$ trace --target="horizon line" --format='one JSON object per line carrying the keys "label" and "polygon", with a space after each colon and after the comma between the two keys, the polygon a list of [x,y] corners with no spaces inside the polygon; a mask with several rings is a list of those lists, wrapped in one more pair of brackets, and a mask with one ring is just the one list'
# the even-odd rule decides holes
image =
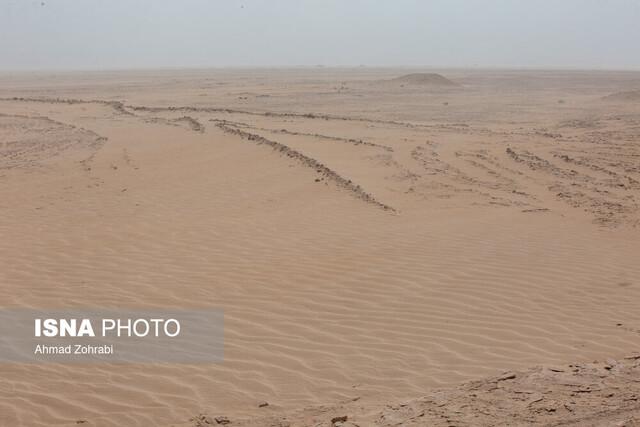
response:
{"label": "horizon line", "polygon": [[234,65],[188,66],[160,66],[94,67],[80,67],[68,68],[64,67],[48,68],[0,68],[0,73],[47,73],[60,72],[64,73],[83,72],[120,72],[143,71],[193,71],[216,70],[301,70],[356,70],[360,69],[381,70],[392,70],[397,69],[416,70],[420,69],[427,70],[484,71],[482,70],[501,71],[566,71],[599,72],[640,72],[640,66],[619,67],[571,66],[532,66],[526,65],[522,66],[510,65],[482,66],[478,65],[458,66],[435,65],[332,65],[319,64],[315,65]]}

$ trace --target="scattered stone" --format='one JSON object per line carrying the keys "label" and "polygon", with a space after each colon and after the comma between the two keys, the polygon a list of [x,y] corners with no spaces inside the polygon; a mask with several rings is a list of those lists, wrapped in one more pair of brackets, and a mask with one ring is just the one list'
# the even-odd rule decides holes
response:
{"label": "scattered stone", "polygon": [[526,406],[529,406],[535,403],[539,402],[543,400],[543,396],[540,394],[536,394],[527,402]]}
{"label": "scattered stone", "polygon": [[348,420],[348,416],[344,415],[346,416],[338,416],[331,419],[332,426],[337,426],[341,424],[346,422]]}
{"label": "scattered stone", "polygon": [[214,425],[214,420],[210,417],[204,414],[200,414],[195,417],[191,418],[190,421],[194,422],[194,427],[204,427],[210,425]]}
{"label": "scattered stone", "polygon": [[617,366],[617,362],[615,360],[611,359],[607,359],[604,367],[606,370],[610,370]]}
{"label": "scattered stone", "polygon": [[506,372],[508,373],[505,373],[499,377],[498,377],[496,381],[501,382],[499,381],[504,381],[514,379],[516,378],[516,374],[511,372]]}
{"label": "scattered stone", "polygon": [[265,401],[261,402],[258,405],[259,408],[268,407],[269,405],[269,403]]}

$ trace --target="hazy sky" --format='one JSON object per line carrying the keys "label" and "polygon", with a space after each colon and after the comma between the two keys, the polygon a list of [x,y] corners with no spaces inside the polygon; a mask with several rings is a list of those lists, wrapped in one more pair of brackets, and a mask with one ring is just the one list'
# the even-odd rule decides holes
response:
{"label": "hazy sky", "polygon": [[370,66],[489,67],[640,68],[640,0],[36,0],[0,0],[0,70],[25,69],[89,69],[159,67],[296,66],[300,65],[355,66],[362,64]]}

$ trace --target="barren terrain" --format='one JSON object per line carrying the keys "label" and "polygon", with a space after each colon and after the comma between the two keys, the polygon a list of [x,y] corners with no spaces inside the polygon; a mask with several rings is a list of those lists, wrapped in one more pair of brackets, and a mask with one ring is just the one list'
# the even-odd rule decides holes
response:
{"label": "barren terrain", "polygon": [[[624,359],[637,350],[640,337],[640,103],[640,72],[491,71],[439,70],[443,80],[411,70],[354,69],[149,71],[0,75],[0,283],[3,308],[128,307],[216,307],[225,312],[225,359],[223,363],[194,365],[0,364],[0,426],[98,426],[199,425],[222,415],[238,425],[332,425],[331,417],[361,418],[360,425],[436,425],[449,417],[452,425],[558,423],[586,419],[604,406],[596,399],[574,410],[568,400],[582,382],[545,400],[539,384],[559,384],[572,374],[569,363],[589,372],[602,368],[609,377],[583,377],[628,391],[637,383],[637,359]],[[483,405],[461,400],[477,385],[479,397],[495,384],[505,396],[482,422],[467,417]],[[610,403],[621,411],[620,423],[637,415],[636,398]],[[437,388],[457,407],[440,417]],[[522,405],[550,416],[528,420]],[[585,362],[618,360],[607,369]],[[504,372],[517,372],[515,379],[496,381]]]}

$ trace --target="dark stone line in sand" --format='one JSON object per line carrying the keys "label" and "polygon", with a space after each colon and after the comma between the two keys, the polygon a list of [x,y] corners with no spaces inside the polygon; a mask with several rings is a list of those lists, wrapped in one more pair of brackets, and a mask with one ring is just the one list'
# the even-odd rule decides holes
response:
{"label": "dark stone line in sand", "polygon": [[394,152],[393,148],[389,146],[374,143],[361,140],[362,139],[352,139],[340,137],[331,136],[315,133],[309,133],[290,131],[286,129],[280,129],[276,130],[272,129],[252,127],[250,125],[249,128],[257,130],[270,132],[278,134],[284,134],[294,136],[304,136],[333,141],[346,143],[358,146],[360,145],[365,146],[383,149],[388,152]]}
{"label": "dark stone line in sand", "polygon": [[228,125],[232,125],[237,128],[242,128],[273,133],[278,134],[282,134],[294,136],[303,136],[339,142],[347,143],[358,146],[360,145],[382,149],[388,152],[394,152],[393,147],[369,142],[358,139],[352,139],[341,137],[332,136],[316,133],[310,133],[291,131],[283,128],[281,129],[272,129],[261,127],[253,126],[246,123],[225,120],[221,119],[213,118],[208,121],[219,123],[223,123]]}
{"label": "dark stone line in sand", "polygon": [[169,121],[176,123],[184,122],[185,123],[195,132],[204,133],[205,129],[204,125],[203,125],[197,120],[190,116],[184,116],[178,118],[172,119]]}
{"label": "dark stone line in sand", "polygon": [[35,102],[54,104],[66,104],[70,105],[79,104],[100,104],[109,106],[119,113],[124,115],[135,116],[131,111],[160,112],[167,111],[216,113],[239,114],[268,117],[295,118],[326,120],[350,121],[368,123],[384,124],[412,128],[432,128],[433,126],[390,120],[384,120],[355,117],[337,116],[325,114],[313,113],[273,112],[268,111],[264,112],[235,109],[223,107],[203,107],[181,106],[157,107],[127,105],[120,101],[91,100],[56,98],[5,97],[0,99],[0,101]]}
{"label": "dark stone line in sand", "polygon": [[[252,116],[307,119],[345,121],[389,125],[415,129],[427,129],[441,131],[452,131],[470,133],[470,126],[466,124],[437,124],[429,125],[391,120],[373,119],[361,117],[352,117],[313,113],[274,112],[268,111],[262,112],[220,107],[169,106],[165,107],[136,106],[126,104],[120,101],[90,100],[54,98],[39,98],[13,97],[11,98],[0,98],[0,101],[8,101],[70,104],[89,104],[93,103],[109,106],[118,113],[130,116],[136,116],[130,111],[161,112],[165,111],[174,112],[190,112],[240,114]],[[500,134],[487,129],[475,129],[476,132],[487,134]]]}
{"label": "dark stone line in sand", "polygon": [[91,100],[87,100],[68,98],[70,99],[60,98],[43,98],[21,97],[14,97],[10,98],[0,98],[0,101],[34,102],[41,103],[74,105],[79,104],[99,104],[111,107],[113,109],[120,114],[132,116],[135,115],[127,110],[127,106],[123,102],[119,101]]}
{"label": "dark stone line in sand", "polygon": [[313,169],[327,179],[334,182],[338,186],[351,192],[355,197],[359,199],[388,211],[396,212],[395,209],[377,200],[370,194],[364,191],[360,186],[345,178],[318,161],[284,144],[267,139],[259,135],[247,132],[224,123],[217,123],[217,126],[226,133],[238,136],[243,140],[247,140],[259,145],[268,145],[278,152],[296,160],[305,166]]}
{"label": "dark stone line in sand", "polygon": [[170,119],[162,117],[150,117],[134,115],[137,118],[146,123],[159,124],[170,126],[180,127],[184,124],[191,130],[195,132],[201,133],[205,133],[205,127],[197,120],[189,116],[185,116],[177,118],[172,118]]}

